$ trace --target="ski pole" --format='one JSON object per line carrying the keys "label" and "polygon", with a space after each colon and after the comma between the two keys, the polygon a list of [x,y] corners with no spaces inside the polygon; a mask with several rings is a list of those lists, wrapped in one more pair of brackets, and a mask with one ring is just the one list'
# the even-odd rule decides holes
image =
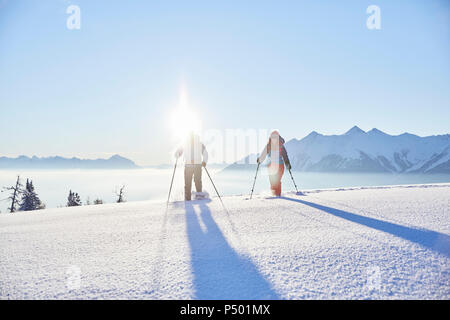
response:
{"label": "ski pole", "polygon": [[239,235],[236,230],[235,226],[230,217],[230,215],[227,209],[224,204],[220,195],[206,167],[204,167],[205,170],[213,186],[225,212],[226,213],[232,229],[235,234],[239,237]]}
{"label": "ski pole", "polygon": [[257,176],[258,171],[259,169],[260,163],[258,162],[256,171],[254,180],[252,188],[251,193],[250,199],[252,199],[253,191],[254,193],[254,188]]}
{"label": "ski pole", "polygon": [[168,196],[166,205],[166,209],[168,208],[170,196],[172,188],[174,177],[177,165],[178,158],[177,158],[175,163],[172,177],[170,187]]}
{"label": "ski pole", "polygon": [[208,171],[206,167],[204,167],[205,170],[215,190],[217,195],[222,203],[223,204],[222,200],[218,191]]}
{"label": "ski pole", "polygon": [[290,175],[295,187],[297,193],[298,193],[298,189],[292,174],[291,171],[291,169],[289,169],[289,171]]}

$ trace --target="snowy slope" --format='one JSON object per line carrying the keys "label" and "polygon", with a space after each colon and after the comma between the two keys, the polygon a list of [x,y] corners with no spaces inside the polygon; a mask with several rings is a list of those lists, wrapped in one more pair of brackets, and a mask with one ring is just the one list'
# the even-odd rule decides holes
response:
{"label": "snowy slope", "polygon": [[228,211],[224,211],[218,199],[172,203],[166,216],[164,203],[148,201],[43,210],[38,212],[0,215],[0,299],[17,298],[34,299],[39,298],[62,299],[72,298],[201,299],[330,299],[431,298],[450,299],[450,184],[360,188],[310,191],[303,196],[287,193],[281,198],[256,197],[251,201],[242,196],[223,198]]}

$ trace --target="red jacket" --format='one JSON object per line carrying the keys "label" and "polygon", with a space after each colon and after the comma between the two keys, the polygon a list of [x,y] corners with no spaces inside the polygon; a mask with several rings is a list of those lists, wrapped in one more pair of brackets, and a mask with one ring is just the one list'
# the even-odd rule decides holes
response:
{"label": "red jacket", "polygon": [[270,138],[267,144],[261,153],[259,157],[259,162],[262,163],[265,159],[268,154],[269,156],[271,164],[273,163],[276,164],[289,164],[290,166],[290,162],[288,157],[287,152],[284,146],[285,140],[280,136],[278,136],[278,144],[276,143],[276,139],[273,144],[271,139]]}

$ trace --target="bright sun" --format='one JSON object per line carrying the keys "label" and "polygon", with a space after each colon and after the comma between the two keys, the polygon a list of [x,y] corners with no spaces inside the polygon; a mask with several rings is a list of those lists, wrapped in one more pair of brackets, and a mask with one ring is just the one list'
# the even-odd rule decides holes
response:
{"label": "bright sun", "polygon": [[179,106],[172,111],[170,119],[170,125],[173,136],[178,140],[183,140],[191,131],[198,133],[201,129],[201,123],[199,118],[194,110],[190,108],[188,104],[186,92],[184,88],[182,88],[180,97]]}

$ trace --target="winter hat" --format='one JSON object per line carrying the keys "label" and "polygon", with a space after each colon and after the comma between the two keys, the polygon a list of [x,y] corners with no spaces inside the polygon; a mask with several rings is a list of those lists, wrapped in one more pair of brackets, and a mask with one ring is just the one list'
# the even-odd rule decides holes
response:
{"label": "winter hat", "polygon": [[277,130],[274,130],[270,135],[269,140],[269,144],[271,139],[279,139],[280,146],[281,145],[285,143],[285,140],[282,138]]}

